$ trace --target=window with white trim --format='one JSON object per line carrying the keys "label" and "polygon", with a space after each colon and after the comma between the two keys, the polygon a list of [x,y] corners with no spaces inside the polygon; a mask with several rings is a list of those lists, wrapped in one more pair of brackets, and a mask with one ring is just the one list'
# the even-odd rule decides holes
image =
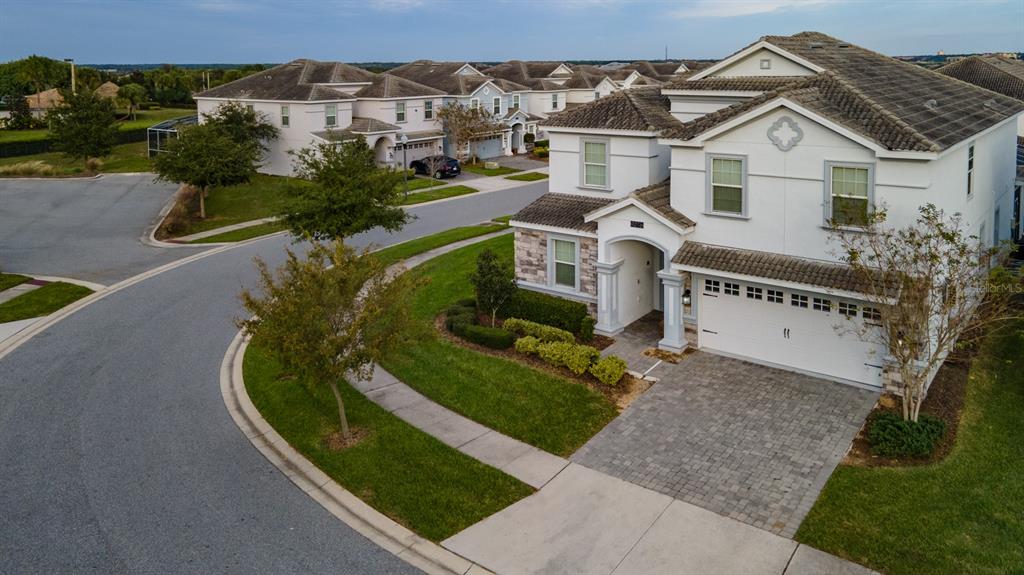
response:
{"label": "window with white trim", "polygon": [[831,301],[828,299],[815,297],[813,300],[813,310],[819,311],[830,312],[832,307]]}
{"label": "window with white trim", "polygon": [[808,298],[806,295],[796,294],[791,294],[791,304],[793,307],[806,308],[808,307]]}
{"label": "window with white trim", "polygon": [[600,99],[601,96],[599,91],[595,91],[594,94],[594,100],[596,100]]}
{"label": "window with white trim", "polygon": [[492,100],[492,114],[496,115],[500,114],[501,108],[501,97],[494,97]]}
{"label": "window with white trim", "polygon": [[290,110],[288,105],[280,105],[281,123],[282,127],[286,127],[290,126]]}
{"label": "window with white trim", "polygon": [[396,102],[396,122],[400,123],[404,123],[406,120],[406,102]]}
{"label": "window with white trim", "polygon": [[828,184],[830,212],[829,217],[834,224],[843,226],[845,225],[858,226],[867,224],[873,187],[872,176],[872,170],[869,166],[828,163]]}
{"label": "window with white trim", "polygon": [[608,142],[603,140],[596,141],[590,140],[582,140],[583,152],[582,156],[583,164],[582,168],[583,174],[582,183],[584,186],[608,189],[608,162],[609,158],[608,149]]}
{"label": "window with white trim", "polygon": [[469,108],[471,109],[475,109],[479,107],[480,106],[480,102],[478,98],[471,98],[470,101]]}
{"label": "window with white trim", "polygon": [[551,109],[553,110],[557,110],[559,103],[558,93],[553,93],[551,96]]}
{"label": "window with white trim", "polygon": [[763,291],[761,287],[746,286],[746,297],[750,299],[761,300],[763,299]]}
{"label": "window with white trim", "polygon": [[537,130],[537,128],[536,124],[531,124],[527,126],[527,132],[531,134],[536,134]]}
{"label": "window with white trim", "polygon": [[967,196],[971,197],[973,193],[973,178],[974,168],[975,150],[975,146],[972,142],[968,148],[967,177]]}
{"label": "window with white trim", "polygon": [[738,283],[724,282],[724,294],[729,295],[738,296],[740,291],[740,287]]}
{"label": "window with white trim", "polygon": [[512,107],[517,109],[520,108],[521,97],[520,94],[513,94],[512,97]]}
{"label": "window with white trim", "polygon": [[718,280],[704,279],[704,291],[707,293],[720,293],[720,281]]}
{"label": "window with white trim", "polygon": [[426,100],[424,103],[424,119],[429,120],[433,119],[434,115],[433,104],[435,103],[431,100]]}
{"label": "window with white trim", "polygon": [[844,302],[838,302],[838,314],[851,318],[855,318],[857,316],[858,306],[855,304]]}
{"label": "window with white trim", "polygon": [[577,246],[576,242],[569,240],[553,239],[554,284],[560,286],[576,289],[577,267],[576,260]]}
{"label": "window with white trim", "polygon": [[867,320],[876,321],[881,321],[882,317],[881,312],[878,308],[866,306],[862,308],[862,318]]}
{"label": "window with white trim", "polygon": [[781,304],[784,303],[784,293],[779,290],[767,289],[767,301],[770,303],[777,303]]}
{"label": "window with white trim", "polygon": [[337,125],[337,104],[326,104],[324,110],[325,108],[325,127],[333,127]]}
{"label": "window with white trim", "polygon": [[745,214],[745,159],[741,157],[717,157],[711,156],[709,164],[710,169],[709,180],[709,211],[715,213],[741,215]]}

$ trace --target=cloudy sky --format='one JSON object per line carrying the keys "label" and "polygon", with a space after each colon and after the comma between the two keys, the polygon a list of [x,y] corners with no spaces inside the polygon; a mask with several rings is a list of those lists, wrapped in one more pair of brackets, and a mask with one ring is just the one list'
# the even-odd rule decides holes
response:
{"label": "cloudy sky", "polygon": [[280,62],[299,57],[348,61],[404,61],[421,58],[457,60],[552,59],[654,59],[663,57],[666,45],[671,58],[720,58],[764,35],[816,30],[892,55],[1024,50],[1024,0],[560,0],[0,0],[0,62],[35,53],[57,58],[73,57],[80,63],[143,63]]}

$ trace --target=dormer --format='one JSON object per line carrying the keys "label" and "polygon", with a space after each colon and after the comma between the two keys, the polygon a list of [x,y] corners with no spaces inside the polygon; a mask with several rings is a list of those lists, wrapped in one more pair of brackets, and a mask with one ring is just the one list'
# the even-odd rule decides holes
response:
{"label": "dormer", "polygon": [[573,75],[573,70],[568,66],[564,63],[560,63],[557,67],[548,74],[548,78],[553,78],[569,76]]}
{"label": "dormer", "polygon": [[690,78],[691,81],[712,77],[796,76],[809,76],[823,71],[824,69],[803,58],[776,46],[765,40],[760,40],[741,51],[701,71]]}
{"label": "dormer", "polygon": [[455,72],[456,75],[473,76],[485,76],[485,75],[469,63],[466,63],[457,70]]}

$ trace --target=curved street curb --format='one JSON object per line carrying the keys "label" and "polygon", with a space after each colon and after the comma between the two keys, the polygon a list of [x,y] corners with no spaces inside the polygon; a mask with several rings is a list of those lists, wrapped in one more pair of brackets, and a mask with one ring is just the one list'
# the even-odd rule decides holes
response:
{"label": "curved street curb", "polygon": [[91,176],[71,176],[63,177],[59,176],[43,177],[23,176],[25,177],[0,177],[0,181],[71,181],[94,180],[101,179],[106,174],[102,173]]}
{"label": "curved street curb", "polygon": [[243,375],[243,357],[250,340],[241,329],[231,343],[221,365],[220,380],[221,390],[225,405],[235,423],[254,447],[299,488],[348,526],[385,550],[429,574],[447,575],[484,574],[491,572],[478,565],[419,536],[371,507],[335,482],[294,449],[264,419],[252,403],[245,389]]}

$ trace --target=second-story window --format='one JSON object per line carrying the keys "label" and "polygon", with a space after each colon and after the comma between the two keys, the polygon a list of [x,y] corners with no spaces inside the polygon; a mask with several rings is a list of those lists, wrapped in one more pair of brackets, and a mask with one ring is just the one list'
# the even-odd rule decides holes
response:
{"label": "second-story window", "polygon": [[405,102],[397,102],[396,105],[396,122],[406,122],[406,106]]}
{"label": "second-story window", "polygon": [[594,100],[598,100],[600,97],[600,93],[599,91],[595,91],[594,94]]}
{"label": "second-story window", "polygon": [[866,166],[829,164],[828,200],[830,205],[829,216],[834,224],[839,225],[861,226],[867,224],[869,211],[872,184],[871,180],[872,176],[870,168]]}
{"label": "second-story window", "polygon": [[973,178],[974,166],[975,148],[974,144],[970,144],[968,150],[967,175],[967,194],[969,198],[973,193]]}
{"label": "second-story window", "polygon": [[557,93],[553,93],[551,96],[551,106],[552,110],[556,110],[558,107],[558,102],[559,98]]}
{"label": "second-story window", "polygon": [[288,127],[290,124],[290,110],[288,105],[283,105],[280,107],[281,119],[281,125],[284,127]]}
{"label": "second-story window", "polygon": [[608,185],[608,145],[606,141],[591,141],[583,140],[583,185],[587,187],[593,187],[607,189]]}
{"label": "second-story window", "polygon": [[424,102],[424,119],[429,120],[433,119],[434,115],[433,106],[433,100],[428,100]]}
{"label": "second-story window", "polygon": [[478,98],[472,98],[470,99],[470,103],[469,105],[470,109],[475,109],[479,107],[480,106],[480,102]]}
{"label": "second-story window", "polygon": [[337,104],[326,104],[325,107],[325,127],[333,127],[337,125]]}
{"label": "second-story window", "polygon": [[520,98],[521,98],[520,94],[513,94],[512,97],[512,107],[517,109],[520,108]]}
{"label": "second-story window", "polygon": [[500,97],[494,97],[492,100],[492,113],[496,115],[500,114],[501,108],[501,101]]}
{"label": "second-story window", "polygon": [[713,213],[740,215],[745,215],[745,160],[741,157],[712,157],[710,161],[709,198],[709,211]]}

